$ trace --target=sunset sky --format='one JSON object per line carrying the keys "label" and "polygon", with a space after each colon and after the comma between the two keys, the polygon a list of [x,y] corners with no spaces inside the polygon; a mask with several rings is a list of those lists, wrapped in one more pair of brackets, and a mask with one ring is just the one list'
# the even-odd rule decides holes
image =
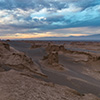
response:
{"label": "sunset sky", "polygon": [[85,36],[95,34],[100,34],[100,0],[0,0],[0,39],[18,39],[23,38],[21,39],[28,38],[47,37],[53,37],[76,36],[80,36],[84,35]]}

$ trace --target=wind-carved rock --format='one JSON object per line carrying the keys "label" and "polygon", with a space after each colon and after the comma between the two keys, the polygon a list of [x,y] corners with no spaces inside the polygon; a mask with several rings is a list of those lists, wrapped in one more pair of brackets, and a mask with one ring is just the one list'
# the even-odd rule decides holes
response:
{"label": "wind-carved rock", "polygon": [[10,48],[9,44],[8,44],[4,42],[0,42],[0,49],[4,50],[3,49],[3,48],[7,50],[10,50]]}
{"label": "wind-carved rock", "polygon": [[11,40],[7,39],[6,42],[11,42]]}
{"label": "wind-carved rock", "polygon": [[2,68],[2,65],[8,66],[12,69],[22,71],[26,71],[34,73],[41,75],[44,75],[41,71],[33,62],[31,58],[26,55],[22,52],[20,52],[9,46],[10,45],[4,42],[0,42],[0,65]]}
{"label": "wind-carved rock", "polygon": [[4,47],[8,50],[10,50],[10,48],[9,44],[5,43],[3,43]]}
{"label": "wind-carved rock", "polygon": [[57,52],[61,51],[64,52],[65,51],[65,47],[64,46],[65,44],[61,45],[57,45],[53,44],[53,45],[50,43],[48,43],[48,46],[46,48],[47,52],[57,51]]}
{"label": "wind-carved rock", "polygon": [[43,60],[47,60],[47,63],[51,65],[56,64],[54,63],[58,64],[59,62],[58,56],[58,52],[54,51],[52,52],[48,52],[50,53],[46,56],[44,56]]}
{"label": "wind-carved rock", "polygon": [[61,46],[55,45],[51,45],[49,42],[47,48],[46,46],[47,55],[43,57],[43,59],[45,62],[46,63],[51,67],[53,68],[57,67],[55,68],[58,69],[62,70],[63,68],[61,64],[59,64],[59,52],[60,50],[64,50],[64,46],[62,44]]}
{"label": "wind-carved rock", "polygon": [[34,43],[31,45],[31,49],[38,48],[42,47],[41,46],[41,45]]}

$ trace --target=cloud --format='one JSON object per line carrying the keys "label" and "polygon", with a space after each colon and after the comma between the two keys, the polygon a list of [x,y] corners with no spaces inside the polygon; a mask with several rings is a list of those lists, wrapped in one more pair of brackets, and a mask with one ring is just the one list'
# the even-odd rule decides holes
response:
{"label": "cloud", "polygon": [[[100,0],[61,0],[22,0],[0,0],[0,35],[6,34],[5,35],[10,33],[11,34],[21,33],[26,34],[33,33],[31,34],[38,33],[43,33],[55,31],[57,29],[63,29],[67,28],[67,29],[71,28],[84,27],[100,27]],[[60,34],[58,31],[58,35]],[[71,33],[72,34],[75,32]]]}
{"label": "cloud", "polygon": [[99,34],[100,32],[100,27],[98,28],[91,28],[93,29],[86,27],[79,27],[75,28],[71,28],[57,29],[50,32],[45,32],[41,33],[43,32],[37,33],[38,32],[30,33],[26,32],[29,34],[24,33],[24,31],[27,31],[25,30],[24,29],[23,33],[20,33],[23,31],[19,31],[18,33],[16,32],[15,34],[9,33],[10,34],[6,33],[8,34],[3,34],[1,35],[1,39],[20,39],[31,38],[32,40],[32,38],[47,37],[61,37],[76,36],[85,36],[90,35],[96,33],[94,34]]}

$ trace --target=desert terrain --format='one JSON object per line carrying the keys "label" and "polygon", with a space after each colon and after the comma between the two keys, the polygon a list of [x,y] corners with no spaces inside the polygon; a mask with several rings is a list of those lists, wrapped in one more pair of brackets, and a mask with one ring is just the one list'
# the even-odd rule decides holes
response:
{"label": "desert terrain", "polygon": [[90,42],[80,41],[82,42],[76,41],[23,41],[12,41],[8,40],[10,41],[0,41],[0,100],[100,100],[100,42]]}

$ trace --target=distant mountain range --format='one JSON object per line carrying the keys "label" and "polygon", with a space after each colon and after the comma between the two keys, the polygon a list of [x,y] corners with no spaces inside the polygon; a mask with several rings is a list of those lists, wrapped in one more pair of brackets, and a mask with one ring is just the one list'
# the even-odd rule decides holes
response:
{"label": "distant mountain range", "polygon": [[62,37],[44,37],[36,38],[32,38],[18,39],[14,39],[17,40],[59,40],[64,41],[64,40],[68,41],[66,40],[71,41],[69,40],[76,41],[100,41],[100,34],[93,34],[95,35],[82,36],[76,36]]}
{"label": "distant mountain range", "polygon": [[89,41],[93,41],[91,40],[96,41],[100,41],[100,34],[93,34],[95,35],[82,36],[76,36],[62,37],[47,37],[35,38],[31,38],[26,40],[73,40],[74,42],[74,40],[78,41],[76,40]]}

